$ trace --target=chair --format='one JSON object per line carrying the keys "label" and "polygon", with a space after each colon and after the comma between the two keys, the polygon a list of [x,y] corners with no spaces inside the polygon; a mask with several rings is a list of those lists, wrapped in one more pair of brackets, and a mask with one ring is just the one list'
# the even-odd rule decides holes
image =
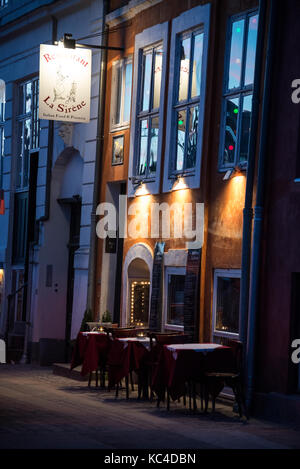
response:
{"label": "chair", "polygon": [[246,408],[243,387],[243,369],[242,365],[243,361],[243,345],[240,341],[232,340],[227,340],[225,345],[231,347],[233,356],[233,366],[231,370],[227,371],[209,371],[205,372],[204,377],[205,408],[206,413],[208,408],[209,395],[211,395],[212,401],[212,411],[215,412],[215,402],[217,397],[225,385],[226,385],[232,388],[238,406],[240,418],[244,414],[248,420],[249,418]]}
{"label": "chair", "polygon": [[[141,329],[138,329],[133,326],[134,327],[114,328],[110,329],[110,333],[112,334],[113,339],[117,338],[136,337],[139,332],[141,332]],[[130,398],[129,397],[129,381],[128,376],[125,377],[126,399]],[[134,391],[134,386],[133,381],[132,372],[129,373],[131,388],[131,390]],[[119,391],[120,383],[117,383],[116,388],[116,398],[118,397]]]}
{"label": "chair", "polygon": [[[150,374],[150,399],[153,400],[154,393],[151,387],[152,377],[155,368],[159,366],[159,364],[163,350],[164,345],[184,343],[188,342],[188,336],[183,332],[166,333],[156,332],[147,333],[150,338],[150,345],[151,357],[148,363]],[[167,388],[167,409],[170,410],[170,398],[169,391]],[[159,407],[161,401],[164,400],[164,396],[162,395],[157,397],[157,407]],[[186,398],[184,395],[184,405],[186,405]]]}

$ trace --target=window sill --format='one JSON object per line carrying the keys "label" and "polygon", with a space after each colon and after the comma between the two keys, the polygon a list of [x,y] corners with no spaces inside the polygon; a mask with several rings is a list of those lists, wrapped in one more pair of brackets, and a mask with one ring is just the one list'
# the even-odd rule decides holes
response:
{"label": "window sill", "polygon": [[110,128],[110,133],[114,133],[122,131],[130,128],[130,123],[125,123],[127,124],[121,124],[117,126],[114,126]]}
{"label": "window sill", "polygon": [[165,330],[176,331],[184,331],[184,326],[176,325],[165,324],[164,328]]}

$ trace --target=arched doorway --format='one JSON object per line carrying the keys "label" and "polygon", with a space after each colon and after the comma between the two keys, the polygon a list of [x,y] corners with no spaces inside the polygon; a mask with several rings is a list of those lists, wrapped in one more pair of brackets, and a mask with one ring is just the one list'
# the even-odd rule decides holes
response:
{"label": "arched doorway", "polygon": [[[150,247],[144,243],[138,243],[130,247],[126,255],[123,266],[122,293],[122,325],[130,324],[132,320],[138,322],[148,323],[151,291],[151,286],[150,284],[152,276],[153,258],[153,253]],[[134,307],[133,318],[132,317],[132,307]],[[139,317],[139,316],[143,317],[144,321]],[[149,300],[145,301],[147,296]]]}
{"label": "arched doorway", "polygon": [[136,257],[130,264],[128,268],[128,291],[129,303],[128,307],[129,317],[128,317],[130,324],[135,324],[139,323],[148,324],[149,320],[149,309],[150,287],[150,272],[146,262],[142,259]]}

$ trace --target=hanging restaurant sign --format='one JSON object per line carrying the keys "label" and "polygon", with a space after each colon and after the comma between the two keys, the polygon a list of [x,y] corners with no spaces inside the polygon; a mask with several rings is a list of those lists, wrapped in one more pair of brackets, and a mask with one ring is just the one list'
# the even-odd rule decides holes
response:
{"label": "hanging restaurant sign", "polygon": [[39,99],[39,118],[51,120],[88,123],[90,119],[91,68],[91,50],[79,48],[77,49],[71,49],[58,46],[41,44],[40,49]]}

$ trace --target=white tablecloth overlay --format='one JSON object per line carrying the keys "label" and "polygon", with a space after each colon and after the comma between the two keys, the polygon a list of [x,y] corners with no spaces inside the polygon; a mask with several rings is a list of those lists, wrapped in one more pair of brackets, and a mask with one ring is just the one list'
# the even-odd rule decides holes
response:
{"label": "white tablecloth overlay", "polygon": [[215,350],[215,349],[220,347],[223,345],[212,343],[190,343],[186,344],[171,344],[166,346],[168,350],[172,351],[174,353],[172,353],[174,360],[176,360],[178,356],[178,351],[183,350],[191,350],[205,354],[208,352]]}
{"label": "white tablecloth overlay", "polygon": [[119,342],[120,341],[125,343],[123,345],[124,349],[128,346],[128,342],[138,342],[142,344],[145,348],[150,349],[150,338],[148,337],[129,337],[127,338],[118,338]]}

